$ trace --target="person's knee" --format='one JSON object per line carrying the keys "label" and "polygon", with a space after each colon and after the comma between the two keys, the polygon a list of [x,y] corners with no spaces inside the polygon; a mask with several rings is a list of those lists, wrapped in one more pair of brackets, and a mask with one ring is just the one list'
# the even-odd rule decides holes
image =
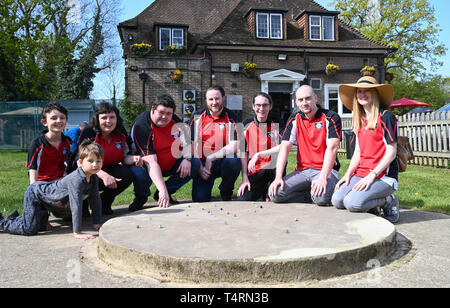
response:
{"label": "person's knee", "polygon": [[343,203],[343,199],[339,194],[335,193],[334,193],[331,199],[331,204],[338,209],[345,209],[345,207]]}
{"label": "person's knee", "polygon": [[351,212],[363,212],[363,204],[360,202],[359,202],[350,196],[346,196],[346,198],[344,198],[344,204],[345,208]]}
{"label": "person's knee", "polygon": [[223,160],[222,167],[232,172],[240,172],[241,168],[241,160],[238,158],[226,158]]}
{"label": "person's knee", "polygon": [[331,198],[328,196],[311,196],[313,203],[319,206],[331,206]]}

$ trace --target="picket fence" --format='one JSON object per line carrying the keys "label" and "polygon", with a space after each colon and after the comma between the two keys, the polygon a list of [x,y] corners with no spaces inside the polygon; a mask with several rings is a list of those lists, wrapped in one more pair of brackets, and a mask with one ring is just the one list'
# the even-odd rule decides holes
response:
{"label": "picket fence", "polygon": [[[424,113],[414,114],[408,114],[398,117],[398,124],[399,130],[398,134],[409,138],[415,157],[413,160],[408,163],[412,164],[439,167],[446,168],[450,168],[449,162],[450,158],[450,145],[449,141],[450,135],[450,111],[445,112]],[[342,119],[343,130],[351,130],[352,126],[352,119]],[[344,137],[340,144],[339,150],[340,154],[346,153],[346,141]]]}

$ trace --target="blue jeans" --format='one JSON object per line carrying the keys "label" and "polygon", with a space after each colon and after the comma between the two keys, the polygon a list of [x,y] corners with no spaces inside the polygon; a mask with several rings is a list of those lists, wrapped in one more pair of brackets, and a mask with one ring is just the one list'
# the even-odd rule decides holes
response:
{"label": "blue jeans", "polygon": [[220,192],[222,196],[231,196],[233,193],[235,182],[240,174],[241,168],[241,162],[240,158],[235,157],[233,158],[224,158],[214,161],[212,164],[210,177],[206,181],[198,174],[193,180],[193,187],[192,196],[194,202],[209,202],[211,199],[212,190],[216,178],[221,177],[222,181],[219,187]]}
{"label": "blue jeans", "polygon": [[29,186],[28,187],[25,193],[24,200],[24,206],[23,215],[17,217],[13,220],[3,219],[5,220],[0,221],[0,230],[13,234],[24,235],[29,236],[37,234],[47,223],[48,219],[48,213],[44,206],[35,194],[33,190],[33,185],[38,184],[36,183]]}
{"label": "blue jeans", "polygon": [[[183,159],[181,157],[169,171],[163,172],[163,177],[171,176],[165,182],[169,195],[174,193],[198,174],[200,169],[200,160],[197,158],[193,158],[191,162],[191,172],[190,176],[183,178],[180,177],[180,173],[177,171]],[[150,188],[152,181],[149,175],[147,168],[145,167],[130,166],[130,169],[133,174],[134,193],[136,197],[146,197],[150,196]]]}
{"label": "blue jeans", "polygon": [[353,188],[363,177],[353,176],[350,180],[349,185],[344,184],[332,195],[332,204],[339,209],[346,209],[352,212],[366,212],[378,206],[383,206],[386,202],[386,197],[391,195],[395,191],[393,187],[381,180],[377,179],[372,183],[366,191],[352,191]]}

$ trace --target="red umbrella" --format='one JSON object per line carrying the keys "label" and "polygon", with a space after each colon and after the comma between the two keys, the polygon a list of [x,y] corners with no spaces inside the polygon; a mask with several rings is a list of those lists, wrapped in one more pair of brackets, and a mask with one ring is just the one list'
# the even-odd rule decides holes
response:
{"label": "red umbrella", "polygon": [[412,107],[429,106],[429,104],[405,98],[401,98],[401,99],[393,101],[389,107],[391,109],[397,108]]}

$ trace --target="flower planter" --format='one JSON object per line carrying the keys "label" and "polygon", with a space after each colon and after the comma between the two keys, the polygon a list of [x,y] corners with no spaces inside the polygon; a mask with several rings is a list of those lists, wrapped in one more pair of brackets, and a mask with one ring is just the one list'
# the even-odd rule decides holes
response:
{"label": "flower planter", "polygon": [[326,75],[331,76],[333,76],[337,74],[337,70],[327,69],[325,71]]}
{"label": "flower planter", "polygon": [[153,52],[153,46],[149,44],[142,43],[140,44],[133,44],[131,47],[131,51],[135,53],[135,55],[140,56],[146,56],[151,53]]}
{"label": "flower planter", "polygon": [[362,74],[362,76],[373,76],[375,72],[368,71],[364,71],[360,74]]}

